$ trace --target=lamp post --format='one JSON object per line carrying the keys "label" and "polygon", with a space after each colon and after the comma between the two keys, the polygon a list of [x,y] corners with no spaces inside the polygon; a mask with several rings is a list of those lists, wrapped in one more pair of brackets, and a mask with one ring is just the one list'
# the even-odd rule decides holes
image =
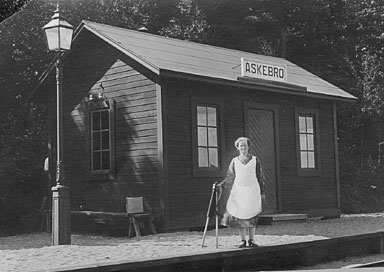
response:
{"label": "lamp post", "polygon": [[57,53],[56,68],[56,111],[57,143],[57,147],[56,151],[57,155],[56,166],[56,186],[52,187],[52,245],[58,245],[71,244],[70,217],[70,209],[69,186],[65,186],[63,156],[63,124],[62,79],[62,68],[61,57],[63,53],[70,50],[72,40],[73,26],[64,20],[59,14],[59,5],[57,7],[51,21],[43,27],[46,35],[49,50]]}

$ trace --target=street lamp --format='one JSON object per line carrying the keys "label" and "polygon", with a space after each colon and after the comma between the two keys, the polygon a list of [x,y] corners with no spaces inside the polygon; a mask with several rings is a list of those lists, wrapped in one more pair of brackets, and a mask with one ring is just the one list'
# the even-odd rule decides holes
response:
{"label": "street lamp", "polygon": [[56,186],[52,187],[52,244],[55,245],[71,244],[70,217],[70,208],[69,187],[65,186],[63,156],[63,118],[62,85],[62,70],[61,57],[63,53],[70,50],[72,40],[73,26],[71,25],[62,18],[59,13],[59,5],[57,7],[51,21],[43,27],[46,35],[49,50],[57,53],[56,68],[56,85],[57,89],[56,96],[56,111],[57,143],[56,178]]}

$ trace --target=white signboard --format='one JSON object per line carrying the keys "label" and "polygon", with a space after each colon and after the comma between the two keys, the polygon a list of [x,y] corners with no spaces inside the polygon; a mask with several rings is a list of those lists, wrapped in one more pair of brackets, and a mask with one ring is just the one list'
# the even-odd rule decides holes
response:
{"label": "white signboard", "polygon": [[244,58],[241,58],[241,77],[247,77],[256,78],[274,81],[287,82],[287,66],[280,64],[275,64],[263,62],[263,63],[256,61],[252,60],[248,60]]}

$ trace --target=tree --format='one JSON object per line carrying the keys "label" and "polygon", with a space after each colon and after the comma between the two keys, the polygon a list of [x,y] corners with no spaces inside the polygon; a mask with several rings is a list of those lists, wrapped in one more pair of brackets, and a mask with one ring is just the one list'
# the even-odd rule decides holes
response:
{"label": "tree", "polygon": [[0,22],[1,22],[15,13],[19,11],[21,7],[25,5],[29,0],[3,0],[0,7]]}
{"label": "tree", "polygon": [[284,57],[358,97],[358,103],[342,105],[339,112],[340,166],[342,185],[343,200],[356,198],[355,192],[362,193],[362,180],[382,178],[377,158],[381,155],[380,143],[384,142],[383,111],[383,34],[384,25],[381,15],[384,11],[381,2],[373,0],[237,0],[58,0],[3,0],[0,11],[0,89],[2,96],[0,111],[0,135],[2,157],[0,161],[0,190],[14,189],[14,199],[19,199],[19,193],[16,188],[24,188],[19,184],[37,185],[44,150],[45,106],[22,102],[35,85],[44,70],[54,57],[46,48],[44,33],[41,28],[50,20],[59,1],[61,14],[76,28],[83,19],[133,29],[145,26],[151,33],[261,54]]}
{"label": "tree", "polygon": [[42,171],[43,162],[46,155],[46,137],[47,131],[45,113],[42,109],[31,103],[25,104],[19,97],[12,100],[8,107],[13,111],[0,111],[0,189],[1,193],[0,202],[0,236],[4,230],[18,231],[24,227],[24,231],[32,231],[38,222],[39,218],[38,209],[41,200],[44,194],[48,194],[47,190],[48,182]]}
{"label": "tree", "polygon": [[[20,11],[0,24],[0,78],[2,97],[0,112],[0,190],[2,194],[0,201],[0,236],[3,231],[16,230],[16,226],[30,226],[29,231],[36,225],[35,219],[40,218],[36,214],[42,196],[47,193],[42,168],[43,159],[47,151],[47,141],[46,114],[45,105],[36,101],[26,103],[25,99],[38,81],[39,77],[52,59],[53,55],[47,50],[44,34],[41,27],[49,21],[56,7],[56,0],[12,1],[3,16],[13,13],[11,9],[18,4],[19,9],[23,3],[27,3]],[[180,14],[184,14],[183,5],[177,1],[125,0],[94,0],[90,1],[60,0],[61,14],[72,24],[76,27],[83,19],[137,30],[140,26],[145,26],[153,33],[165,30],[170,35],[175,35],[177,27],[172,18],[181,19]],[[201,35],[200,29],[187,26],[187,22],[182,25],[191,39]],[[192,7],[187,13],[198,11]],[[195,21],[191,16],[191,24]]]}
{"label": "tree", "polygon": [[[359,134],[360,144],[356,145],[357,150],[360,154],[359,159],[361,168],[363,167],[366,159],[370,157],[378,157],[378,144],[384,140],[382,121],[384,116],[383,107],[383,82],[383,68],[384,53],[382,47],[383,30],[384,24],[381,18],[384,8],[379,2],[373,1],[349,1],[345,15],[348,24],[345,24],[346,29],[345,36],[349,42],[346,48],[349,66],[353,73],[356,82],[351,90],[360,100],[350,110],[350,115],[355,115],[358,119],[355,125],[360,129]],[[350,129],[342,126],[342,131],[347,131]]]}
{"label": "tree", "polygon": [[181,0],[176,6],[173,17],[169,20],[169,24],[159,31],[161,35],[185,40],[198,42],[203,43],[207,41],[207,30],[208,26],[203,13],[199,8],[196,2],[192,0]]}

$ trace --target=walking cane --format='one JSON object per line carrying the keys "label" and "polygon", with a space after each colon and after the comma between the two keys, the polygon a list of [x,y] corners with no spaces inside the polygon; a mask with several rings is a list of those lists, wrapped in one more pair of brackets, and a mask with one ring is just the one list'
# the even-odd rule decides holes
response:
{"label": "walking cane", "polygon": [[212,188],[212,191],[210,199],[207,213],[206,218],[205,228],[204,230],[202,243],[201,247],[204,247],[204,243],[208,226],[209,222],[210,211],[214,195],[216,195],[216,208],[215,213],[216,211],[216,218],[217,216],[217,199],[216,188],[216,184],[214,184]]}

